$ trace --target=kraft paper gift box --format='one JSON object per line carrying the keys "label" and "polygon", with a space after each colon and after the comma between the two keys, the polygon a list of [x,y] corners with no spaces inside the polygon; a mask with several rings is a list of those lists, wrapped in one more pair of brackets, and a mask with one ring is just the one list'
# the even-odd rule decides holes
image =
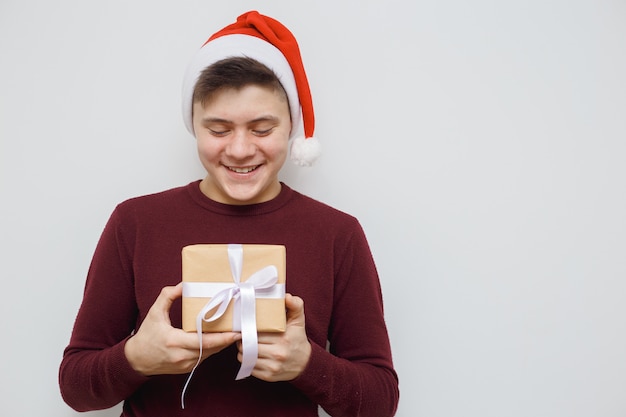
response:
{"label": "kraft paper gift box", "polygon": [[[197,331],[196,322],[198,314],[216,294],[220,290],[234,290],[237,286],[233,270],[230,249],[243,249],[239,267],[233,269],[240,268],[240,282],[244,283],[256,273],[271,266],[275,266],[276,283],[269,288],[255,290],[256,332],[283,332],[286,327],[286,317],[284,300],[286,272],[286,248],[281,245],[270,245],[248,244],[239,245],[217,244],[197,244],[184,247],[182,253],[183,296],[182,301],[182,326],[185,331]],[[243,297],[228,301],[228,306],[222,316],[214,321],[202,323],[202,332],[241,331],[237,318],[240,313],[235,313],[235,309],[241,311],[241,305],[235,306]],[[210,318],[218,308],[213,308],[204,315]],[[201,290],[192,290],[200,287],[204,288]]]}

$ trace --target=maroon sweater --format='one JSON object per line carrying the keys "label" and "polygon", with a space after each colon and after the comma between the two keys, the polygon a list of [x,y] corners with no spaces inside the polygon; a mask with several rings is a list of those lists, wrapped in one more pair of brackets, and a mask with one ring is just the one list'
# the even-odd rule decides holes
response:
{"label": "maroon sweater", "polygon": [[[129,200],[119,205],[112,214],[99,241],[87,277],[83,301],[77,316],[71,339],[62,359],[59,376],[61,392],[67,404],[79,411],[109,408],[124,400],[123,416],[160,417],[192,416],[241,417],[246,416],[296,417],[317,416],[318,403],[332,416],[361,416],[382,417],[394,415],[399,397],[397,374],[394,370],[384,317],[381,290],[376,269],[363,230],[355,218],[296,192],[283,184],[280,195],[269,202],[245,206],[224,205],[211,200],[201,193],[198,181],[186,186]],[[208,358],[199,366],[186,392],[185,410],[181,410],[180,397],[187,375],[142,376],[131,368],[124,354],[124,344],[133,331],[138,328],[162,288],[181,282],[181,248],[196,243],[220,243],[281,244],[287,247],[287,291],[302,298],[305,304],[306,330],[312,346],[311,358],[304,372],[293,381],[270,383],[251,377],[236,382],[235,377],[239,366],[234,345]],[[181,327],[181,305],[178,299],[171,309],[172,326]]]}

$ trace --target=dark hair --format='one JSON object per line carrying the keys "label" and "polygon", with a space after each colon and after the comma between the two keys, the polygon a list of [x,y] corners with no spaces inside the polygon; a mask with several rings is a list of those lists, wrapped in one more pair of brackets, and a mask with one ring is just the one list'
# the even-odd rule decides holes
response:
{"label": "dark hair", "polygon": [[213,63],[202,71],[195,86],[193,94],[193,103],[199,102],[204,105],[219,91],[225,89],[240,89],[246,86],[255,85],[269,88],[280,93],[288,103],[288,101],[286,93],[276,74],[268,67],[256,60],[246,57],[231,57]]}

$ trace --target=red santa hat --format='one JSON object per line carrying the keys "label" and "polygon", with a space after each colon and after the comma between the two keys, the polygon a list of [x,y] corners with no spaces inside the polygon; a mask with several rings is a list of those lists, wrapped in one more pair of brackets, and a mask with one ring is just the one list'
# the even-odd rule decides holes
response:
{"label": "red santa hat", "polygon": [[260,14],[256,11],[250,11],[239,16],[236,22],[225,27],[211,36],[194,56],[189,65],[183,81],[182,104],[184,121],[188,131],[194,135],[192,119],[193,92],[201,72],[210,65],[225,58],[243,56],[255,59],[274,71],[286,92],[290,108],[292,125],[291,136],[291,160],[298,165],[310,166],[320,154],[319,141],[313,136],[315,124],[313,105],[310,89],[297,42],[293,34],[283,24],[272,18]]}

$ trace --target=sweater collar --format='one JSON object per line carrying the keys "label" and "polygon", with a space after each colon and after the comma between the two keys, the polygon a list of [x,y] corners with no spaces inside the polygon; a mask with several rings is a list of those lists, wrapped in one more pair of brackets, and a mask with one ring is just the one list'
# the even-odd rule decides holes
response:
{"label": "sweater collar", "polygon": [[219,214],[235,216],[245,216],[266,214],[274,211],[285,205],[293,195],[293,190],[281,181],[281,191],[274,199],[261,203],[246,205],[233,205],[216,202],[204,195],[200,189],[200,184],[201,180],[197,180],[187,185],[187,189],[189,194],[195,203],[206,209]]}

